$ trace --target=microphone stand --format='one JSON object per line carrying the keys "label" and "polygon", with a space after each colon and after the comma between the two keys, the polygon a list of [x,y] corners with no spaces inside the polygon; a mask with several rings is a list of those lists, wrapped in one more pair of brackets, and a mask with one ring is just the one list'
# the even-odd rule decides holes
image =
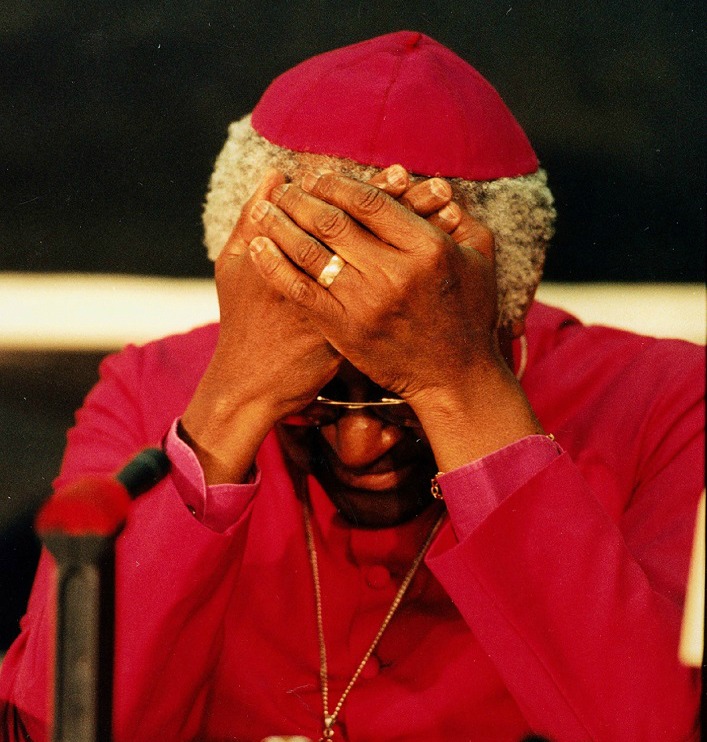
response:
{"label": "microphone stand", "polygon": [[161,449],[145,449],[114,477],[86,477],[56,492],[39,511],[35,524],[36,532],[56,561],[56,614],[54,668],[54,697],[52,742],[106,742],[112,739],[112,717],[115,616],[115,542],[124,525],[132,500],[158,483],[169,471],[169,461]]}

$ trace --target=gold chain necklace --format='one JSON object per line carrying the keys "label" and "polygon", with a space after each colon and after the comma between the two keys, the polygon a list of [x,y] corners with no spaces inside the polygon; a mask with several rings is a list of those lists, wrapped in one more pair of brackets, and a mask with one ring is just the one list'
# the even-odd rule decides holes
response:
{"label": "gold chain necklace", "polygon": [[311,520],[310,502],[305,498],[303,505],[303,510],[307,547],[312,571],[315,595],[317,627],[320,659],[320,678],[323,707],[323,731],[319,742],[326,742],[334,737],[334,728],[343,704],[377,646],[400,604],[447,512],[443,512],[435,523],[403,580],[391,605],[377,633],[333,710],[329,713],[328,667],[323,627],[323,617],[321,591],[317,557]]}

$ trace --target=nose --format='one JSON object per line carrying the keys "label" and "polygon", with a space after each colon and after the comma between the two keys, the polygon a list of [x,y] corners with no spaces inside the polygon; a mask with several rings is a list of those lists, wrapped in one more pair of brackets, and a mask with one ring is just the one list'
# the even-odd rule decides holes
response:
{"label": "nose", "polygon": [[336,423],[321,428],[322,435],[344,465],[353,469],[364,468],[372,464],[391,450],[402,438],[404,433],[399,427],[387,424],[367,414],[361,410],[346,412]]}

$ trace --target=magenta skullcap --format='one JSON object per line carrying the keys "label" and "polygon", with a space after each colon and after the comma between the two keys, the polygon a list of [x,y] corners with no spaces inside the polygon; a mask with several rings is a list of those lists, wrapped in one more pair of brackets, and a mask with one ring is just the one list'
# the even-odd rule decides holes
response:
{"label": "magenta skullcap", "polygon": [[386,167],[397,162],[413,173],[482,181],[530,174],[538,171],[538,160],[525,134],[496,91],[474,68],[444,46],[419,32],[399,31],[322,54],[305,61],[276,78],[267,89],[252,114],[252,127],[269,142],[291,150],[348,158],[367,165]]}

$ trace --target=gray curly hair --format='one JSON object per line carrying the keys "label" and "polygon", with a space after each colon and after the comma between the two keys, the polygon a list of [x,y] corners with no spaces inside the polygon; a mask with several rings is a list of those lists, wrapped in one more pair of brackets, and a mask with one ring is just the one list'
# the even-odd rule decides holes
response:
{"label": "gray curly hair", "polygon": [[[523,319],[531,303],[542,273],[547,246],[553,234],[555,212],[552,195],[547,185],[545,172],[540,169],[529,175],[485,181],[471,181],[458,178],[448,178],[456,201],[494,234],[496,249],[496,266],[499,308],[499,324],[509,326]],[[203,214],[205,231],[204,240],[210,259],[215,260],[228,239],[244,205],[255,189],[268,167],[276,167],[291,179],[299,168],[335,170],[364,182],[382,170],[347,159],[317,154],[296,152],[272,144],[253,129],[248,115],[230,125],[227,140],[216,161],[210,182]]]}

